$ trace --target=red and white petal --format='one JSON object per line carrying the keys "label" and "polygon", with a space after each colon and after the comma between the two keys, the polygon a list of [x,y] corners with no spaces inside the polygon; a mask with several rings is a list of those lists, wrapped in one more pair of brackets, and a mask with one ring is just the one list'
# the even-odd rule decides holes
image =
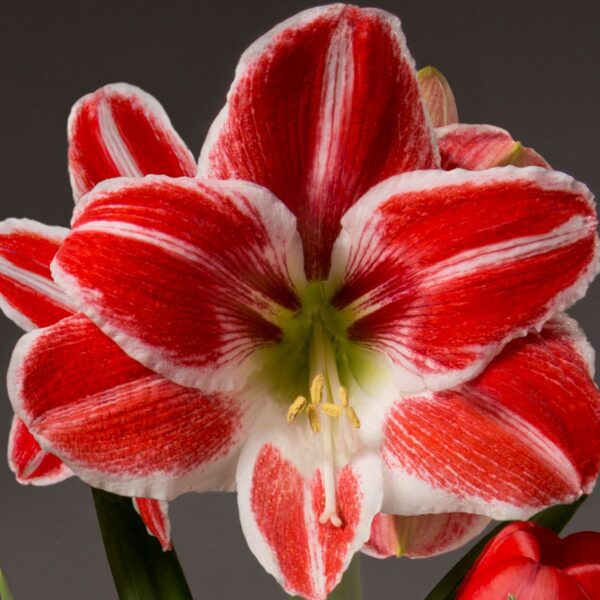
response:
{"label": "red and white petal", "polygon": [[352,320],[348,337],[364,346],[386,354],[396,366],[399,390],[446,389],[475,377],[508,341],[541,326],[547,319],[582,297],[598,270],[598,250],[595,209],[590,190],[563,173],[537,168],[505,167],[476,172],[457,170],[407,173],[387,180],[366,194],[343,218],[343,231],[335,245],[330,285],[336,290],[331,301]]}
{"label": "red and white petal", "polygon": [[424,103],[428,111],[432,126],[436,128],[441,127],[458,122],[458,112],[454,96],[447,80],[441,72],[432,66],[428,66],[419,70],[417,74],[419,85]]}
{"label": "red and white petal", "polygon": [[371,529],[371,536],[361,551],[376,558],[386,558],[392,556],[406,556],[410,558],[423,558],[436,555],[453,550],[462,546],[481,533],[491,521],[488,517],[474,514],[462,513],[452,513],[426,514],[414,516],[404,516],[379,513],[373,521]]}
{"label": "red and white petal", "polygon": [[31,484],[40,486],[58,483],[73,475],[72,471],[57,457],[43,450],[29,431],[21,419],[14,416],[9,436],[8,451],[8,461],[10,469],[14,472],[18,482],[22,484]]}
{"label": "red and white petal", "polygon": [[50,264],[60,246],[69,232],[66,228],[45,225],[28,219],[8,219],[0,223],[0,308],[4,314],[22,328],[28,330],[52,324],[73,312],[71,304],[65,295],[53,281],[50,272]]}
{"label": "red and white petal", "polygon": [[384,510],[389,513],[401,511],[405,514],[450,511],[476,512],[497,519],[523,519],[549,505],[574,502],[581,494],[590,493],[600,469],[600,394],[592,379],[593,352],[572,320],[561,316],[549,322],[542,331],[511,342],[478,378],[453,390],[403,398],[397,401],[385,418],[383,456],[389,469]]}
{"label": "red and white petal", "polygon": [[171,524],[168,515],[168,502],[147,498],[132,498],[133,506],[140,516],[146,527],[149,534],[156,537],[164,551],[172,550],[171,533]]}
{"label": "red and white petal", "polygon": [[69,158],[69,169],[75,201],[105,179],[122,176],[137,177],[149,174],[162,174],[174,177],[196,175],[197,168],[193,156],[174,129],[165,111],[155,98],[137,87],[123,83],[107,85],[80,99],[73,107],[68,122]]}
{"label": "red and white petal", "polygon": [[17,414],[34,434],[43,449],[58,456],[82,479],[90,484],[119,494],[168,500],[187,491],[230,489],[239,445],[245,435],[245,427],[249,417],[242,403],[224,394],[207,394],[179,386],[155,374],[125,355],[119,347],[82,315],[74,315],[53,326],[28,333],[17,344],[9,369],[8,380],[9,397]]}
{"label": "red and white petal", "polygon": [[247,182],[206,180],[149,176],[142,179],[116,179],[99,184],[76,209],[72,230],[53,263],[53,276],[82,311],[131,356],[149,368],[180,384],[205,389],[230,389],[245,383],[252,352],[281,338],[281,331],[277,324],[282,314],[298,308],[297,287],[304,285],[301,244],[293,216],[284,205],[265,189]]}
{"label": "red and white petal", "polygon": [[242,528],[250,548],[267,571],[273,575],[289,594],[313,600],[324,600],[340,580],[352,557],[368,539],[372,520],[380,509],[382,496],[380,459],[375,453],[357,453],[347,462],[337,466],[334,484],[337,512],[342,524],[338,528],[329,521],[319,522],[325,506],[326,465],[323,461],[323,433],[313,434],[307,424],[300,421],[290,425],[285,422],[285,412],[278,407],[272,414],[260,416],[250,438],[242,451],[237,473],[238,501]]}
{"label": "red and white petal", "polygon": [[461,168],[472,170],[480,170],[509,165],[520,167],[535,166],[546,168],[550,168],[549,164],[533,149],[525,147],[519,142],[515,141],[506,130],[490,125],[458,124],[453,124],[435,129],[439,147],[442,168],[446,170]]}
{"label": "red and white petal", "polygon": [[307,10],[283,22],[251,45],[242,56],[225,107],[212,126],[200,156],[199,173],[210,177],[244,179],[264,185],[283,201],[297,217],[299,230],[303,240],[307,273],[310,279],[325,279],[329,266],[331,248],[338,233],[341,216],[361,195],[378,182],[400,172],[435,167],[438,163],[437,151],[421,100],[412,60],[408,52],[398,18],[383,11],[335,4]]}

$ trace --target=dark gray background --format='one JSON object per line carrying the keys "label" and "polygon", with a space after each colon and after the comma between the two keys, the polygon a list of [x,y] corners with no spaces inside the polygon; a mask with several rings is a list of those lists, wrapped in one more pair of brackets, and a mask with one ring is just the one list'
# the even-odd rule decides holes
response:
{"label": "dark gray background", "polygon": [[[0,11],[0,157],[2,189],[0,196],[0,219],[14,215],[67,226],[72,206],[66,167],[65,123],[71,105],[82,95],[108,82],[125,81],[141,86],[161,100],[178,131],[197,154],[209,125],[223,103],[239,55],[255,38],[285,18],[318,2],[283,0],[239,0],[168,2],[79,2],[3,2]],[[401,16],[411,51],[419,66],[435,64],[452,82],[462,122],[487,122],[508,128],[515,137],[536,148],[554,165],[599,190],[598,146],[599,120],[599,6],[596,1],[460,2],[445,0],[380,1],[375,4]],[[5,570],[18,600],[45,598],[97,600],[116,597],[98,533],[89,490],[75,479],[50,488],[22,487],[16,484],[4,460],[0,463],[0,567]],[[284,594],[253,558],[241,534],[234,495],[205,494],[182,497],[172,505],[174,540],[196,598],[285,598]],[[461,552],[423,561],[363,559],[365,599],[420,599],[459,556]],[[571,313],[582,322],[594,346],[600,346],[600,320],[596,313],[600,290],[598,283]],[[13,346],[21,332],[4,318],[0,323],[0,370],[5,371]],[[573,521],[568,530],[599,528],[598,494],[593,496]],[[6,444],[11,412],[3,384],[0,388],[0,446]]]}

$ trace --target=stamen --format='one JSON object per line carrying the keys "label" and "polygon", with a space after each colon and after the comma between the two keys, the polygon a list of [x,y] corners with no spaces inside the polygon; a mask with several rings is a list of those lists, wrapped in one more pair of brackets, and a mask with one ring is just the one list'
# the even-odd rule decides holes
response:
{"label": "stamen", "polygon": [[351,406],[347,406],[345,409],[347,415],[352,425],[355,429],[359,429],[361,425],[359,418],[355,411]]}
{"label": "stamen", "polygon": [[293,423],[298,416],[307,408],[308,403],[308,399],[303,396],[298,396],[289,408],[287,415],[287,423]]}
{"label": "stamen", "polygon": [[348,394],[347,390],[344,386],[340,386],[338,391],[338,395],[340,400],[341,405],[344,407],[348,407],[349,405]]}
{"label": "stamen", "polygon": [[317,410],[315,406],[311,404],[307,408],[307,414],[311,428],[314,433],[319,433],[321,429],[320,417]]}
{"label": "stamen", "polygon": [[319,407],[321,411],[329,416],[334,418],[339,417],[342,413],[342,407],[336,404],[330,403],[322,403]]}
{"label": "stamen", "polygon": [[314,378],[311,384],[310,393],[311,400],[313,404],[319,404],[322,399],[322,395],[325,381],[323,374],[317,374]]}

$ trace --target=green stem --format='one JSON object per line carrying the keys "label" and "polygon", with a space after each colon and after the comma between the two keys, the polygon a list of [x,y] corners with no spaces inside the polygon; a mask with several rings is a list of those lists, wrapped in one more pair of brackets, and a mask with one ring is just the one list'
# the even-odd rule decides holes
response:
{"label": "green stem", "polygon": [[[507,521],[501,523],[478,542],[444,577],[429,594],[425,600],[452,600],[464,577],[476,560],[487,543],[511,522]],[[568,505],[557,505],[544,510],[533,516],[529,520],[550,529],[559,534],[584,502],[587,496],[582,496],[575,503]]]}
{"label": "green stem", "polygon": [[193,600],[175,551],[163,552],[157,540],[148,534],[139,516],[134,510],[131,498],[118,496],[111,493],[92,488],[93,497],[106,554],[120,600]]}
{"label": "green stem", "polygon": [[328,600],[361,600],[362,596],[361,585],[360,560],[360,554],[356,553],[353,558],[338,585],[328,596]]}

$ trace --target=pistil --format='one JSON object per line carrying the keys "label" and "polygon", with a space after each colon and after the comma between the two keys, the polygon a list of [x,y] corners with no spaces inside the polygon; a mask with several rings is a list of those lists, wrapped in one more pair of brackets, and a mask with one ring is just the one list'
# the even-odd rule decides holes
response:
{"label": "pistil", "polygon": [[288,409],[287,420],[291,424],[305,411],[311,428],[314,433],[321,433],[322,451],[322,470],[324,493],[324,508],[318,520],[322,523],[330,522],[336,527],[340,527],[343,523],[337,512],[336,487],[336,472],[338,467],[342,467],[348,460],[348,455],[356,451],[356,431],[360,426],[360,421],[354,409],[350,406],[347,389],[340,382],[334,349],[331,340],[325,335],[321,321],[317,318],[314,323],[310,352],[310,399],[304,396],[298,396]]}

